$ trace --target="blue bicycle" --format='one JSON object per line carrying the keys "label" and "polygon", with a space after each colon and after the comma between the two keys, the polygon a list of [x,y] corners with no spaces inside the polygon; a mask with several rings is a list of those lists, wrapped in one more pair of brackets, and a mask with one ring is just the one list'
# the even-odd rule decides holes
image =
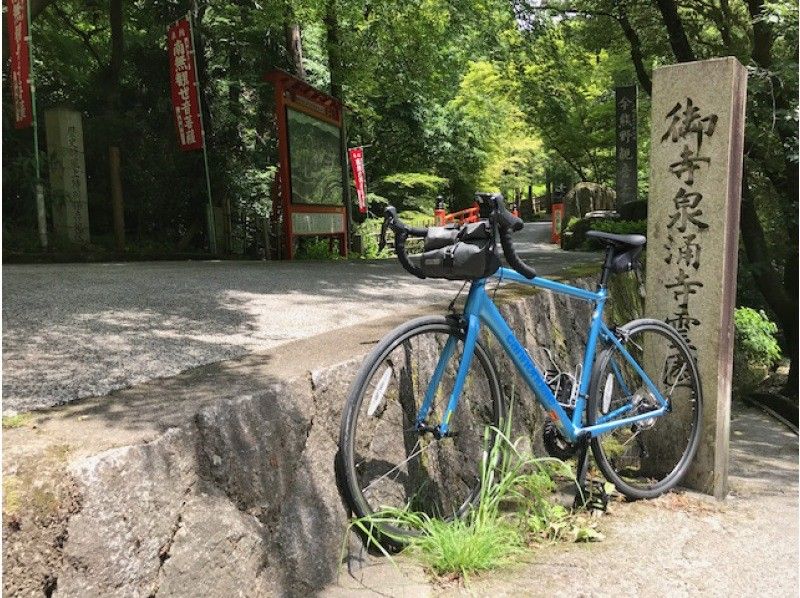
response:
{"label": "blue bicycle", "polygon": [[[365,359],[350,389],[341,424],[339,462],[348,503],[356,516],[363,517],[387,507],[406,508],[444,518],[463,515],[479,494],[481,456],[485,447],[484,433],[488,425],[499,429],[507,411],[502,382],[489,343],[505,352],[550,419],[544,430],[544,444],[550,453],[562,458],[578,455],[578,487],[584,488],[590,448],[598,467],[619,492],[631,499],[652,498],[674,487],[685,474],[698,446],[703,397],[695,361],[684,338],[673,328],[658,320],[639,319],[611,329],[603,320],[609,276],[636,268],[646,238],[640,235],[617,235],[593,231],[587,235],[608,245],[595,292],[539,277],[515,252],[510,233],[520,230],[524,223],[508,211],[500,194],[478,194],[483,221],[462,227],[414,228],[401,223],[393,207],[387,208],[382,233],[383,244],[387,228],[394,231],[396,253],[404,268],[416,276],[472,281],[463,311],[440,317],[421,317],[391,331]],[[485,288],[489,277],[541,288],[589,302],[594,306],[582,362],[573,373],[538,367],[500,313]],[[405,253],[408,237],[424,238],[424,252],[415,257]],[[386,538],[400,538],[414,531],[386,526]],[[509,268],[501,266],[496,252],[498,236]]]}

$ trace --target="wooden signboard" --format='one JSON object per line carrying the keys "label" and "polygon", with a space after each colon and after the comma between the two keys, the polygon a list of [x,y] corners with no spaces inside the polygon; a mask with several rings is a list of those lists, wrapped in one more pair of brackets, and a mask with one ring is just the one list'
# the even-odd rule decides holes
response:
{"label": "wooden signboard", "polygon": [[337,99],[280,70],[273,70],[264,78],[274,85],[279,154],[278,201],[274,207],[282,222],[281,258],[294,259],[298,237],[326,237],[339,240],[340,255],[347,256],[348,218],[345,200],[346,194],[346,183],[341,141],[342,129],[342,105]]}

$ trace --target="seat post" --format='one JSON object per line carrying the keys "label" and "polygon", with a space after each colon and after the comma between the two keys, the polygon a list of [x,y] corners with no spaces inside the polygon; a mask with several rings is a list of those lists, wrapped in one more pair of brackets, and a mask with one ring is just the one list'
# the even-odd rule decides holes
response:
{"label": "seat post", "polygon": [[611,270],[613,260],[615,251],[615,247],[612,243],[607,244],[606,253],[602,269],[598,286],[598,290],[606,287]]}

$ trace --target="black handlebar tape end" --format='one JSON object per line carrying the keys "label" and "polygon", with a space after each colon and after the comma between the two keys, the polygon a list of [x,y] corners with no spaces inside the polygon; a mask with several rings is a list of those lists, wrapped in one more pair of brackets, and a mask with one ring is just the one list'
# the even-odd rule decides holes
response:
{"label": "black handlebar tape end", "polygon": [[525,278],[532,279],[537,276],[535,269],[522,262],[514,249],[510,231],[506,228],[501,228],[500,233],[500,239],[504,254],[510,266],[518,273]]}

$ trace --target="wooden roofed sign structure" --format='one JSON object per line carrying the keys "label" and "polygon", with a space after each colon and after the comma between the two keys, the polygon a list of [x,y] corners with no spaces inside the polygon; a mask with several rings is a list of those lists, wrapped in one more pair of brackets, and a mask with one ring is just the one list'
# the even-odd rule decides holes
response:
{"label": "wooden roofed sign structure", "polygon": [[278,187],[279,198],[273,205],[273,214],[281,220],[281,258],[293,259],[297,250],[299,237],[326,237],[339,240],[339,252],[346,257],[349,221],[346,203],[346,171],[341,141],[343,131],[341,103],[335,98],[280,70],[272,70],[264,78],[274,85],[279,154]]}

